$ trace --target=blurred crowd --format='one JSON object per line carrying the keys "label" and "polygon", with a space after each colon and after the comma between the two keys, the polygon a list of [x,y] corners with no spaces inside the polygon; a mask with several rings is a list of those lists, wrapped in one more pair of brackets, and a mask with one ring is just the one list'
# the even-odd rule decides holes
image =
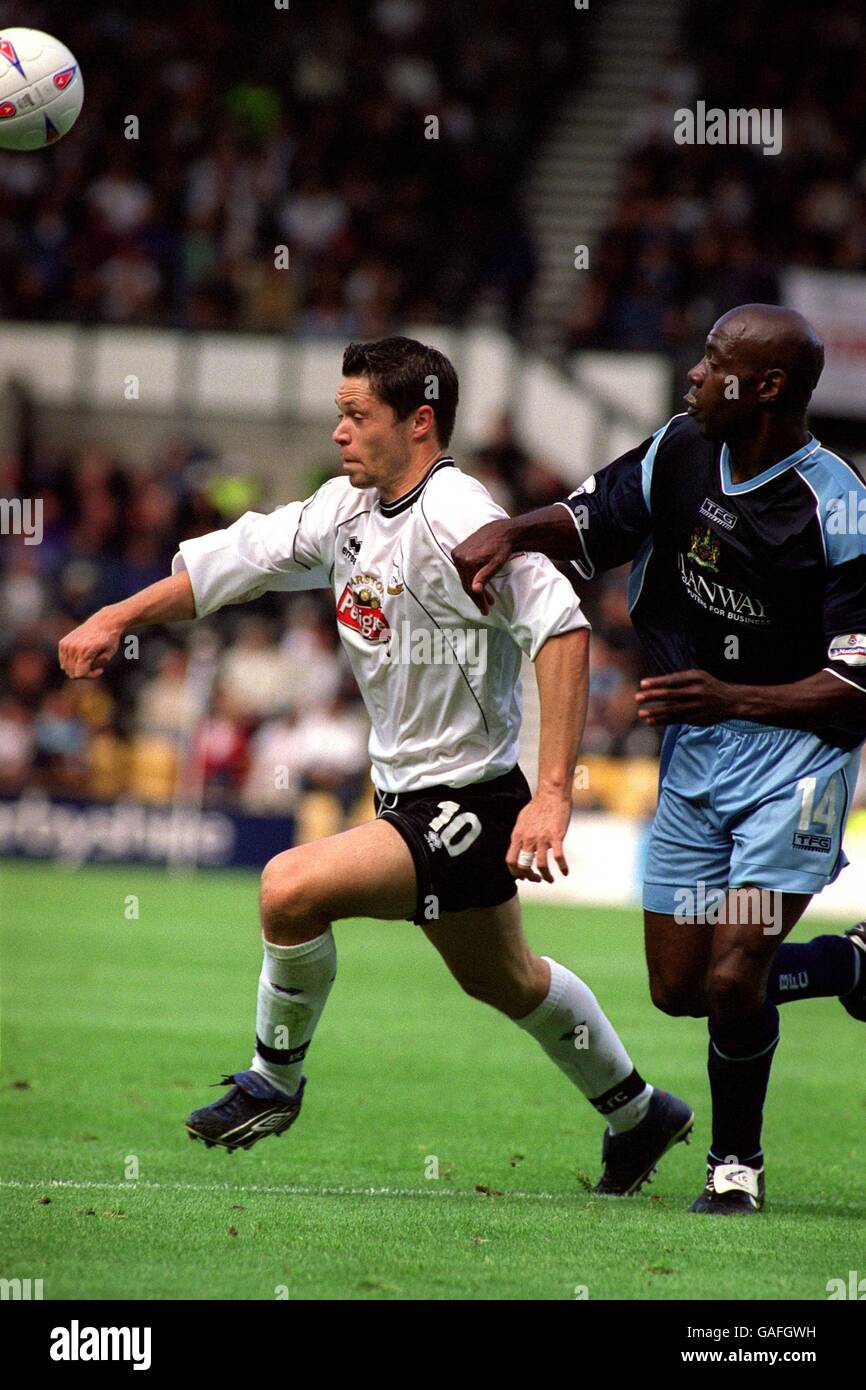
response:
{"label": "blurred crowd", "polygon": [[[6,538],[0,553],[0,787],[8,793],[28,788],[109,799],[126,794],[157,803],[172,799],[178,786],[192,796],[201,786],[206,805],[238,804],[262,813],[290,809],[303,792],[325,791],[349,814],[368,788],[367,724],[350,671],[338,644],[330,595],[322,593],[285,599],[270,595],[243,609],[230,610],[193,628],[183,625],[130,634],[100,681],[68,683],[57,663],[57,641],[74,623],[167,574],[179,539],[219,528],[257,499],[236,484],[227,488],[222,461],[173,439],[144,468],[129,469],[99,444],[74,457],[47,453],[30,462],[31,493],[42,502],[42,543],[30,546],[24,536]],[[0,458],[0,496],[21,495],[20,459]]]}
{"label": "blurred crowd", "polygon": [[458,322],[480,287],[496,293],[515,328],[534,273],[534,251],[512,195],[550,105],[582,69],[569,5],[550,6],[543,25],[524,0],[475,0],[468,20],[460,0],[335,0],[324,7],[263,5],[252,14],[200,0],[150,4],[138,12],[108,2],[78,8],[33,0],[4,6],[3,21],[48,29],[69,44],[85,75],[86,101],[74,135],[35,155],[0,153],[0,317],[287,331],[302,335],[381,336],[402,321]]}
{"label": "blurred crowd", "polygon": [[[225,463],[181,439],[171,439],[143,466],[131,468],[98,443],[76,455],[45,451],[29,461],[27,489],[42,502],[43,534],[38,546],[9,536],[0,548],[0,792],[13,793],[26,789],[109,800],[126,795],[153,802],[171,801],[178,787],[212,807],[230,805],[265,814],[289,810],[313,793],[337,803],[344,822],[369,805],[366,715],[337,636],[332,595],[324,591],[291,596],[269,594],[252,604],[226,610],[200,624],[144,629],[128,635],[101,680],[69,683],[57,666],[57,641],[78,621],[167,574],[179,539],[219,528],[249,506],[273,504],[226,482]],[[626,608],[624,575],[615,575],[585,596],[595,629],[591,699],[585,751],[617,757],[655,751],[655,742],[635,726],[632,697],[640,663]],[[569,488],[550,465],[526,453],[504,415],[470,464],[510,513],[563,498]],[[18,457],[0,457],[0,496],[17,496],[24,490]]]}
{"label": "blurred crowd", "polygon": [[[3,22],[44,27],[69,43],[85,73],[87,100],[73,136],[38,154],[0,153],[0,318],[285,331],[302,336],[380,336],[407,322],[460,322],[480,291],[497,300],[511,329],[519,334],[537,267],[537,250],[519,207],[519,188],[548,116],[585,75],[587,49],[568,3],[545,5],[543,24],[525,0],[475,0],[470,17],[459,0],[334,0],[327,6],[260,6],[253,24],[241,12],[200,0],[155,1],[138,14],[108,2],[70,9],[51,0],[4,5]],[[779,270],[787,264],[866,269],[866,16],[858,0],[836,0],[828,9],[790,0],[781,23],[772,0],[730,0],[708,23],[700,6],[682,5],[682,43],[669,55],[663,78],[628,133],[630,155],[614,211],[563,325],[564,348],[600,347],[689,353],[715,316],[736,302],[779,299]],[[674,144],[674,112],[702,100],[709,107],[783,110],[782,152],[768,157],[758,147]]]}
{"label": "blurred crowd", "polygon": [[[321,6],[260,7],[255,18],[200,0],[155,1],[138,15],[107,2],[71,10],[49,0],[3,6],[2,22],[44,28],[66,40],[82,65],[88,98],[74,136],[37,155],[0,153],[0,318],[288,331],[296,335],[378,336],[410,321],[459,323],[478,291],[497,296],[508,324],[518,334],[537,265],[515,195],[548,114],[584,72],[570,4],[545,6],[543,23],[525,0],[474,0],[470,24],[460,0],[332,0],[323,24]],[[272,813],[324,796],[346,822],[369,807],[366,717],[337,639],[331,595],[269,596],[190,629],[181,625],[130,638],[101,681],[68,684],[57,667],[56,642],[76,621],[165,575],[179,539],[212,530],[261,502],[254,484],[186,439],[171,439],[143,465],[95,444],[77,455],[57,449],[26,460],[0,455],[0,497],[39,497],[43,508],[41,545],[9,537],[0,551],[0,793],[35,787],[57,794],[167,801],[182,786],[211,804]],[[617,204],[564,326],[564,346],[659,350],[690,361],[712,319],[736,302],[779,300],[779,267],[794,263],[866,271],[866,14],[857,0],[836,0],[829,10],[790,0],[781,23],[769,0],[732,0],[720,11],[684,5],[682,42],[628,134],[629,156]],[[621,805],[628,787],[654,782],[657,735],[637,726],[632,697],[643,666],[628,617],[624,572],[579,587],[594,629],[589,713],[584,747],[599,804]],[[551,463],[528,452],[503,413],[470,465],[510,514],[545,505],[569,491]],[[675,145],[673,113],[700,100],[708,106],[783,109],[783,145],[777,156],[742,146]],[[285,246],[291,275],[274,262]]]}
{"label": "blurred crowd", "polygon": [[[565,345],[572,350],[587,346],[692,354],[717,316],[738,302],[779,302],[779,273],[786,264],[866,271],[866,12],[859,0],[840,0],[818,8],[809,0],[791,0],[782,13],[770,0],[732,0],[709,15],[701,6],[683,6],[684,43],[669,59],[663,80],[629,131],[630,156],[611,221],[591,253],[592,263],[565,325]],[[759,146],[674,144],[674,111],[694,108],[699,99],[709,108],[781,109],[783,139],[780,153],[765,155]]]}

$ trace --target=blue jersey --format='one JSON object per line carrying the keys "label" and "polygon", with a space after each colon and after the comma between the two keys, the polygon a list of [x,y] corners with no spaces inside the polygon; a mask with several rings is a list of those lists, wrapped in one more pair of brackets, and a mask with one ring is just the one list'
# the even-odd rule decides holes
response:
{"label": "blue jersey", "polygon": [[[769,686],[799,681],[825,668],[866,693],[866,485],[851,463],[823,447],[812,435],[801,449],[745,482],[733,483],[727,445],[705,439],[692,419],[684,413],[585,482],[563,503],[575,516],[581,555],[572,563],[583,578],[630,561],[629,606],[652,675],[699,667],[726,682]],[[816,731],[829,742],[852,748],[866,737],[866,716],[861,724],[838,724]]]}

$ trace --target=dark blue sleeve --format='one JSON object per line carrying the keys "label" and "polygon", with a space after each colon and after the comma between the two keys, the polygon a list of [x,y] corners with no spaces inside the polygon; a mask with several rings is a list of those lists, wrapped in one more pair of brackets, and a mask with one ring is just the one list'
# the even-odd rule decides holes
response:
{"label": "dark blue sleeve", "polygon": [[615,568],[633,560],[651,530],[650,487],[653,463],[657,446],[664,429],[655,434],[590,477],[561,504],[572,512],[583,554],[571,563],[584,580],[591,580],[596,572]]}
{"label": "dark blue sleeve", "polygon": [[824,604],[824,626],[828,647],[828,669],[846,681],[866,692],[866,555],[859,554],[830,569]]}
{"label": "dark blue sleeve", "polygon": [[[831,497],[820,515],[828,567],[823,609],[823,621],[828,660],[826,668],[850,684],[866,691],[866,538],[861,531],[860,517],[866,508],[866,486],[852,468],[847,497],[844,491]],[[849,514],[851,500],[857,503],[853,526]]]}

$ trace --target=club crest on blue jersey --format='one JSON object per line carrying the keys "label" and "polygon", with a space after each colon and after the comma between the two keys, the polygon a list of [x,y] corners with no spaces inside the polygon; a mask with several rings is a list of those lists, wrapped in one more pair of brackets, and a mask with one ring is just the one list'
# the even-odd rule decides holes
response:
{"label": "club crest on blue jersey", "polygon": [[719,540],[715,537],[710,529],[704,530],[697,529],[692,533],[691,544],[687,557],[693,560],[702,567],[717,572],[721,546]]}

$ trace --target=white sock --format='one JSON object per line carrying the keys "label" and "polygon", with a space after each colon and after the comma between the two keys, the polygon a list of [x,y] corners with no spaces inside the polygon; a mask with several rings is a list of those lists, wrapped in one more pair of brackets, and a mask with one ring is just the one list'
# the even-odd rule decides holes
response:
{"label": "white sock", "polygon": [[304,1057],[328,997],[336,971],[336,950],[332,932],[329,927],[323,934],[310,941],[292,946],[283,946],[264,941],[264,959],[258,987],[256,1030],[256,1050],[250,1069],[265,1077],[274,1086],[293,1095],[300,1085]]}
{"label": "white sock", "polygon": [[619,1133],[634,1127],[646,1114],[653,1089],[637,1073],[620,1039],[599,1005],[591,989],[572,972],[548,957],[543,957],[549,965],[551,976],[548,995],[529,1015],[517,1021],[518,1026],[536,1039],[549,1057],[607,1120],[612,1133]]}

